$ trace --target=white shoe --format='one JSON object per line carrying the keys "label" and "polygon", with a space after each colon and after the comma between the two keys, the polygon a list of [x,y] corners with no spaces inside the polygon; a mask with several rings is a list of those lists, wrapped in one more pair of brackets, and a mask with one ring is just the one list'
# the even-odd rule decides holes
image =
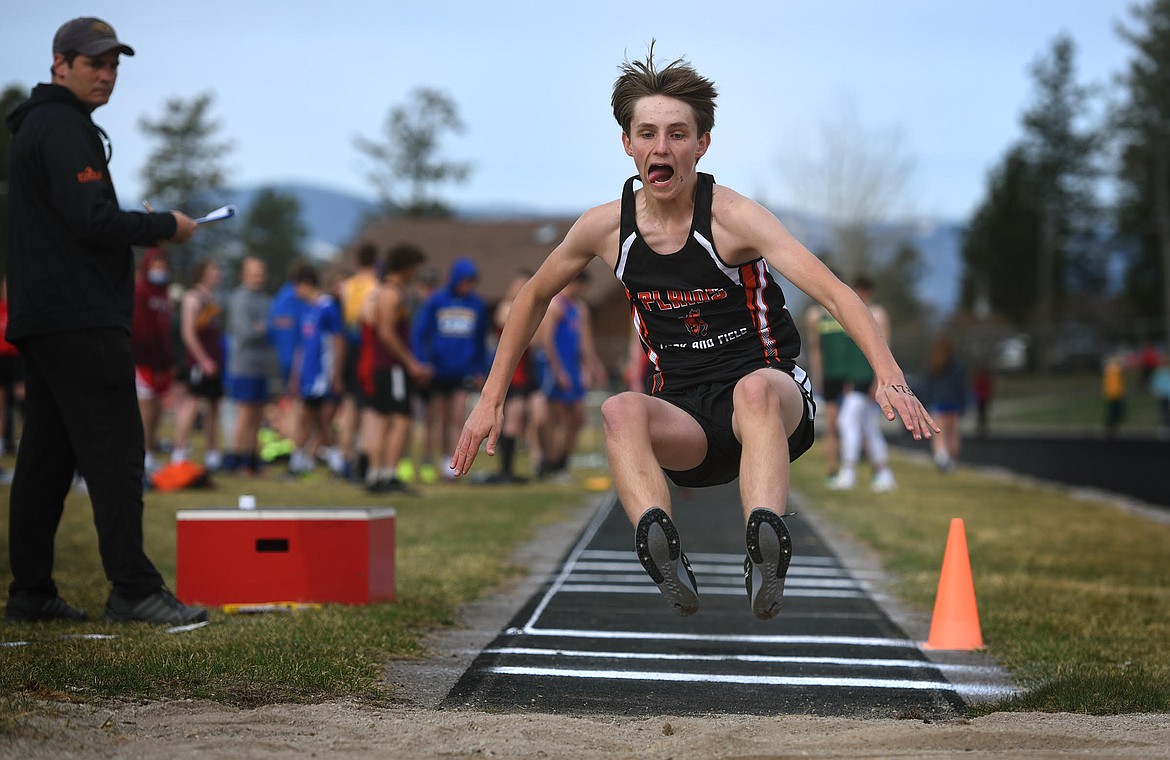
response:
{"label": "white shoe", "polygon": [[340,475],[344,473],[346,468],[346,461],[342,452],[336,447],[330,447],[325,450],[325,458],[327,465],[332,473]]}
{"label": "white shoe", "polygon": [[314,461],[300,449],[296,449],[290,456],[288,467],[289,472],[293,474],[302,474],[310,472],[314,469]]}
{"label": "white shoe", "polygon": [[848,469],[842,469],[829,482],[828,486],[829,490],[851,490],[856,485],[856,478],[855,471]]}
{"label": "white shoe", "polygon": [[871,482],[871,490],[876,493],[884,493],[893,491],[896,487],[896,481],[891,469],[887,467],[876,473]]}
{"label": "white shoe", "polygon": [[171,454],[171,460],[172,464],[187,461],[190,455],[190,451],[185,447],[176,447]]}

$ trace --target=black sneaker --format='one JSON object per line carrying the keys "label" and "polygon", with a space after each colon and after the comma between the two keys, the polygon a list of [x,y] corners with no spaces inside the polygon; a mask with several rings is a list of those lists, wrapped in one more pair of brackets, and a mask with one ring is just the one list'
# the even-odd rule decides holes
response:
{"label": "black sneaker", "polygon": [[71,606],[58,596],[47,599],[40,597],[21,595],[9,597],[6,608],[5,616],[6,622],[16,623],[59,620],[76,622],[87,620],[87,614],[82,610]]}
{"label": "black sneaker", "polygon": [[673,610],[680,616],[693,615],[698,609],[698,599],[697,584],[686,555],[682,552],[678,533],[671,519],[663,509],[655,507],[643,514],[636,529],[636,553],[641,563]]}
{"label": "black sneaker", "polygon": [[375,494],[397,493],[407,496],[419,496],[419,494],[415,489],[396,477],[380,479],[366,486],[367,492]]}
{"label": "black sneaker", "polygon": [[758,618],[764,620],[770,619],[778,614],[784,589],[786,574],[791,560],[792,544],[790,534],[781,516],[775,512],[767,509],[757,508],[749,515],[746,532],[747,554],[744,564],[745,583],[753,613]]}
{"label": "black sneaker", "polygon": [[110,592],[105,611],[105,620],[109,622],[145,622],[158,625],[182,625],[208,621],[208,614],[205,608],[184,605],[165,587],[145,597],[137,600],[123,598],[115,592]]}

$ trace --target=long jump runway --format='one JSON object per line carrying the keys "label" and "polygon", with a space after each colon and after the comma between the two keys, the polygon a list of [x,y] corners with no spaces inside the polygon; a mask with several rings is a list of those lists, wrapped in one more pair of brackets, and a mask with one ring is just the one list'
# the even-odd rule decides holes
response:
{"label": "long jump runway", "polygon": [[686,619],[670,611],[633,553],[633,529],[611,493],[545,585],[471,664],[443,701],[444,708],[634,715],[781,714],[941,717],[962,713],[966,697],[997,689],[985,667],[935,664],[884,614],[867,591],[866,579],[850,573],[800,515],[787,519],[795,547],[780,616],[761,622],[750,612],[743,580],[744,530],[735,484],[677,495],[673,514],[699,585],[700,610]]}

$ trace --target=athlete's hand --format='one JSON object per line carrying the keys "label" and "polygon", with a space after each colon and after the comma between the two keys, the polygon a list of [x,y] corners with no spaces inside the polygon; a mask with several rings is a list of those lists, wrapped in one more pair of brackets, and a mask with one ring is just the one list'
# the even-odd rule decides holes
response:
{"label": "athlete's hand", "polygon": [[434,374],[434,368],[430,365],[421,363],[413,358],[408,358],[407,363],[407,371],[416,382],[423,385],[427,385]]}
{"label": "athlete's hand", "polygon": [[876,384],[874,396],[887,420],[893,421],[896,416],[900,417],[907,431],[911,433],[915,440],[930,439],[932,435],[941,431],[925,408],[905,382],[904,377],[893,381],[880,381]]}
{"label": "athlete's hand", "polygon": [[470,469],[477,455],[481,443],[487,438],[486,452],[490,456],[494,456],[497,443],[501,433],[503,422],[503,404],[484,403],[482,396],[469,415],[464,425],[450,463],[456,477],[466,474]]}

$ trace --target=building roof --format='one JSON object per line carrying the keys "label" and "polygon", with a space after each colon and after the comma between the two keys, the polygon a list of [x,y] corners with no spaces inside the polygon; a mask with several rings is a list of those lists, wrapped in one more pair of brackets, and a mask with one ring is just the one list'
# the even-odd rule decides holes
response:
{"label": "building roof", "polygon": [[[433,267],[441,284],[446,282],[451,263],[457,258],[468,257],[480,268],[479,294],[491,303],[502,297],[517,274],[522,271],[534,272],[565,235],[575,219],[562,218],[519,220],[465,220],[449,219],[384,219],[371,222],[345,251],[346,262],[352,262],[356,249],[366,243],[373,243],[381,253],[398,244],[410,243],[420,248],[428,256],[424,268]],[[605,264],[598,259],[589,265],[590,278],[584,290],[584,299],[594,307],[608,299],[622,287]]]}

